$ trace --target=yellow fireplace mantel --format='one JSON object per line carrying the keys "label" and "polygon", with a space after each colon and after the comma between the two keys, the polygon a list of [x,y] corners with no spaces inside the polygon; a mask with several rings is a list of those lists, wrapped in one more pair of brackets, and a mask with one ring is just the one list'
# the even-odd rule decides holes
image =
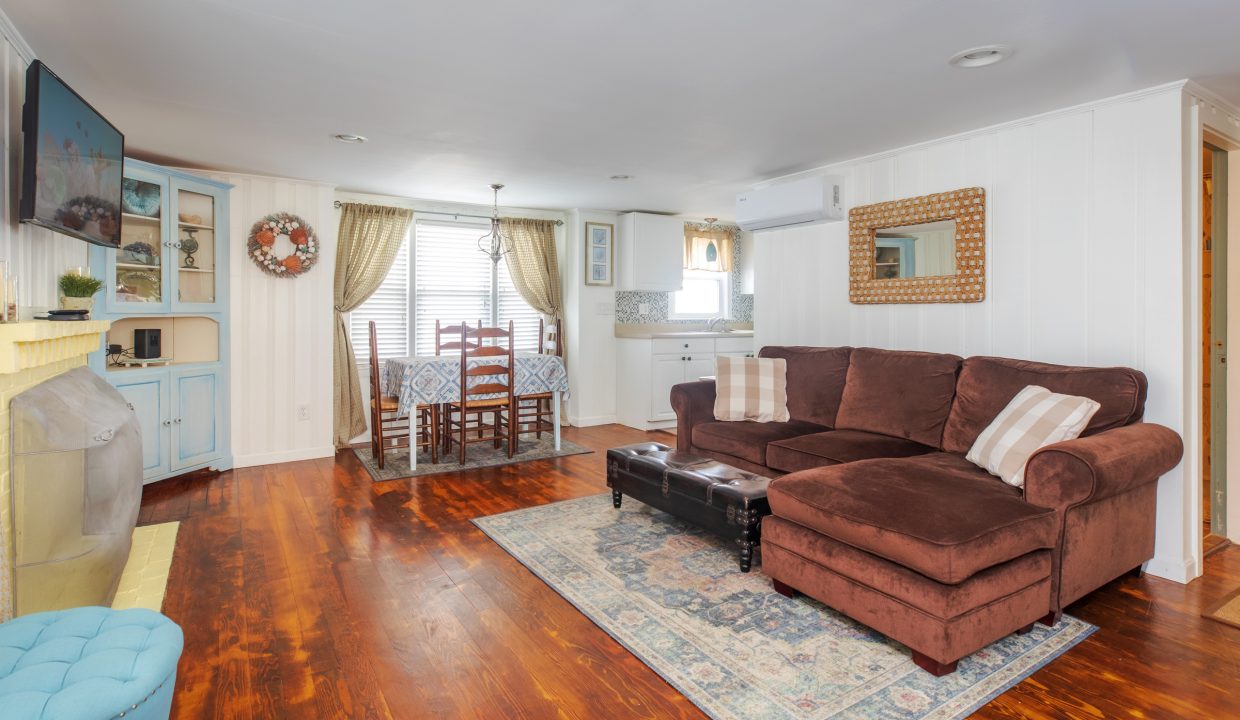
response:
{"label": "yellow fireplace mantel", "polygon": [[13,525],[11,497],[10,422],[9,404],[14,396],[50,378],[86,364],[88,355],[100,348],[111,321],[40,321],[0,324],[0,620],[11,619],[13,610]]}
{"label": "yellow fireplace mantel", "polygon": [[18,323],[0,324],[0,374],[15,373],[53,363],[73,357],[84,356],[100,348],[101,338],[111,325],[110,321],[89,320],[85,321],[35,321]]}

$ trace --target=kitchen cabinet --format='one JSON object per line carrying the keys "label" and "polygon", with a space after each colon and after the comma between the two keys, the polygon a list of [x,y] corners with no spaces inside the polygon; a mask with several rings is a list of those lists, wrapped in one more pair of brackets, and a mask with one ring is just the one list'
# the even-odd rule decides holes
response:
{"label": "kitchen cabinet", "polygon": [[684,221],[678,217],[633,212],[620,215],[617,231],[617,253],[616,290],[666,292],[681,290],[684,259]]}
{"label": "kitchen cabinet", "polygon": [[675,414],[670,401],[671,387],[681,383],[695,381],[704,376],[715,375],[715,358],[721,355],[732,357],[748,357],[754,354],[752,336],[734,337],[684,337],[618,338],[617,414],[620,423],[643,430],[665,428],[675,426]]}

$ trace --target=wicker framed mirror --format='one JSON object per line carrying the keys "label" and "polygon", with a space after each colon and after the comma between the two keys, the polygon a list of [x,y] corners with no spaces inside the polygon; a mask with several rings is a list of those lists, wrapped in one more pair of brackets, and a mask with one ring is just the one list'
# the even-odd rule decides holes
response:
{"label": "wicker framed mirror", "polygon": [[850,301],[859,304],[902,303],[955,303],[982,302],[985,297],[985,192],[980,186],[851,208],[849,215],[849,251]]}

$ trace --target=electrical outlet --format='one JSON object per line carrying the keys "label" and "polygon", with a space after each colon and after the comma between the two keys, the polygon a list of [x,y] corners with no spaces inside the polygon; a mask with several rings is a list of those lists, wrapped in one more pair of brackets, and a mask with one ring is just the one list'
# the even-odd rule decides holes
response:
{"label": "electrical outlet", "polygon": [[299,421],[308,421],[310,418],[310,411],[308,405],[303,404],[298,406],[297,415]]}
{"label": "electrical outlet", "polygon": [[596,305],[596,314],[599,316],[609,316],[614,315],[614,302],[598,302]]}
{"label": "electrical outlet", "polygon": [[650,303],[639,303],[638,310],[640,315],[651,315],[651,307]]}

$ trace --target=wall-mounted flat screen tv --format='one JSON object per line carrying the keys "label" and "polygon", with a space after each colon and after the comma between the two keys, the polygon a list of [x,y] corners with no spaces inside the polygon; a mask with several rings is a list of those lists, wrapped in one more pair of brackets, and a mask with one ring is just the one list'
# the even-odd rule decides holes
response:
{"label": "wall-mounted flat screen tv", "polygon": [[99,245],[117,248],[120,244],[121,203],[124,135],[41,62],[35,61],[27,68],[25,105],[23,111],[24,157],[19,219]]}

